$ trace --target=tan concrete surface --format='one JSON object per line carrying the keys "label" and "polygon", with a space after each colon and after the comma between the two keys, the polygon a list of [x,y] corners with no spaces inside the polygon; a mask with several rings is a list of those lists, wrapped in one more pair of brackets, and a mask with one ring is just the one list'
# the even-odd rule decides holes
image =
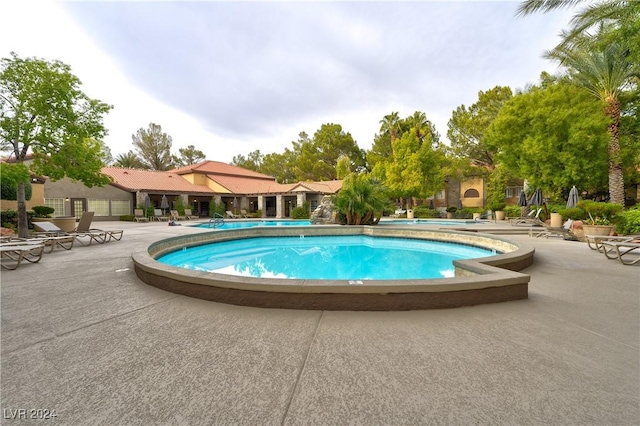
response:
{"label": "tan concrete surface", "polygon": [[[640,417],[640,265],[625,266],[589,249],[586,244],[555,239],[541,240],[518,234],[507,238],[531,242],[536,248],[535,264],[523,272],[530,273],[529,300],[446,310],[399,312],[345,312],[274,310],[232,306],[175,295],[143,284],[133,274],[131,252],[159,239],[197,230],[157,223],[98,223],[104,229],[126,229],[123,240],[46,254],[40,263],[1,273],[1,424],[121,425],[240,424],[252,425],[415,424],[511,424],[635,425]],[[39,410],[56,410],[53,421],[17,418],[48,414]]]}

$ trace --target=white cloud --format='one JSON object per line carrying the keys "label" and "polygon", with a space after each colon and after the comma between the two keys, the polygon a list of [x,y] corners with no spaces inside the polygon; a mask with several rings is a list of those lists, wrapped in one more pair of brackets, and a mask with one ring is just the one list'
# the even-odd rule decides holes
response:
{"label": "white cloud", "polygon": [[0,53],[3,57],[13,50],[21,56],[35,56],[65,61],[82,81],[85,93],[116,106],[105,121],[110,133],[106,140],[115,155],[131,149],[131,134],[154,121],[174,139],[174,150],[192,144],[205,152],[210,160],[230,161],[233,156],[259,149],[264,153],[281,152],[302,130],[311,135],[324,123],[338,123],[355,138],[361,148],[369,148],[383,116],[397,110],[403,118],[417,110],[424,111],[444,138],[447,121],[455,107],[475,102],[478,91],[506,84],[514,89],[535,81],[542,70],[554,71],[555,66],[539,58],[542,51],[555,45],[557,32],[567,24],[570,12],[514,18],[515,2],[373,2],[367,3],[255,2],[152,2],[48,3],[12,2],[3,6],[6,18],[0,28]]}

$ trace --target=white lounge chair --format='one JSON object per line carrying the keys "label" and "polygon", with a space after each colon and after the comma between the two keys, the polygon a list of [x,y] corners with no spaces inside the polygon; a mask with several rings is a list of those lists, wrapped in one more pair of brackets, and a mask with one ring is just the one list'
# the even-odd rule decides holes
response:
{"label": "white lounge chair", "polygon": [[149,220],[144,214],[144,210],[142,209],[134,209],[134,220],[137,222],[148,222]]}
{"label": "white lounge chair", "polygon": [[569,219],[562,225],[564,226],[558,228],[549,226],[545,223],[540,221],[542,228],[534,227],[529,228],[529,236],[539,238],[547,238],[551,236],[562,236],[565,240],[578,241],[578,239],[572,231],[571,228],[574,220]]}
{"label": "white lounge chair", "polygon": [[[608,259],[617,259],[624,265],[631,265],[640,262],[640,243],[636,242],[605,241],[602,241],[603,250],[602,251]],[[630,253],[633,253],[638,256],[631,260],[625,260],[622,258]]]}

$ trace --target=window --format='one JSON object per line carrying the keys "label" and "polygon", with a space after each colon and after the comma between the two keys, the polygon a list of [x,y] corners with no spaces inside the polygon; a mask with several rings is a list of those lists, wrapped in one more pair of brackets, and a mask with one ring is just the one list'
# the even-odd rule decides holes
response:
{"label": "window", "polygon": [[506,198],[515,198],[519,197],[523,189],[523,187],[507,187],[506,190]]}
{"label": "window", "polygon": [[131,206],[129,200],[111,200],[111,216],[131,215]]}
{"label": "window", "polygon": [[65,215],[64,206],[64,199],[62,198],[50,198],[44,200],[44,205],[55,209],[54,210],[53,216],[63,216]]}
{"label": "window", "polygon": [[310,200],[310,210],[311,212],[315,211],[315,210],[318,206],[318,201],[316,200]]}
{"label": "window", "polygon": [[87,199],[87,211],[93,211],[95,216],[109,216],[109,200]]}
{"label": "window", "polygon": [[479,194],[478,190],[471,188],[466,190],[463,197],[466,198],[479,198],[480,195]]}

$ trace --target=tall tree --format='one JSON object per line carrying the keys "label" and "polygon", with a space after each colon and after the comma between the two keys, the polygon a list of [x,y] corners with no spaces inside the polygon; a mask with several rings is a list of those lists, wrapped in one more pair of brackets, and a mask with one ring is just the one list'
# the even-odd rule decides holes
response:
{"label": "tall tree", "polygon": [[396,148],[392,157],[385,162],[378,163],[371,173],[386,184],[394,198],[401,197],[411,199],[412,197],[425,198],[438,192],[444,186],[444,178],[443,167],[445,160],[444,151],[439,147],[435,147],[431,140],[431,136],[427,135],[424,140],[420,141],[414,132],[406,132],[395,143]]}
{"label": "tall tree", "polygon": [[604,112],[611,122],[608,127],[609,141],[607,146],[608,158],[608,174],[610,202],[624,205],[625,195],[623,167],[623,162],[621,156],[620,139],[621,107],[620,96],[626,87],[631,84],[631,79],[638,76],[638,65],[628,61],[628,49],[624,46],[614,43],[602,47],[596,43],[591,44],[577,44],[566,48],[558,47],[546,55],[550,58],[556,60],[567,69],[572,82],[584,88],[596,98],[604,103]]}
{"label": "tall tree", "polygon": [[133,144],[140,159],[144,167],[150,169],[164,171],[172,168],[172,159],[171,155],[172,137],[163,132],[160,125],[150,123],[148,129],[140,128],[132,137]]}
{"label": "tall tree", "polygon": [[400,125],[399,112],[393,112],[385,116],[380,121],[380,130],[381,134],[389,134],[390,147],[392,152],[394,151],[394,144],[401,130]]}
{"label": "tall tree", "polygon": [[246,157],[240,154],[233,157],[231,164],[240,167],[250,170],[257,171],[262,173],[261,169],[264,159],[264,155],[258,149],[249,153]]}
{"label": "tall tree", "polygon": [[364,152],[357,145],[350,133],[344,132],[341,125],[329,123],[323,125],[317,130],[312,139],[302,139],[294,146],[299,152],[296,164],[296,176],[299,180],[310,181],[333,180],[337,179],[336,168],[339,157],[345,156],[350,160],[352,168],[356,170],[364,168],[365,162]]}
{"label": "tall tree", "polygon": [[496,117],[505,103],[513,96],[510,87],[497,86],[490,90],[478,92],[478,101],[468,108],[464,105],[459,106],[453,113],[448,123],[448,130],[447,135],[451,143],[451,151],[454,157],[469,160],[472,165],[491,171],[496,167],[495,160],[496,152],[487,145],[484,140],[485,132]]}
{"label": "tall tree", "polygon": [[533,86],[523,93],[516,95],[504,105],[485,133],[484,143],[497,154],[497,163],[503,164],[514,177],[525,179],[534,187],[540,187],[551,197],[559,195],[574,185],[591,192],[606,186],[607,178],[607,118],[602,114],[601,105],[593,100],[589,93],[562,79],[555,78],[543,72],[541,84]]}
{"label": "tall tree", "polygon": [[[33,170],[56,179],[66,176],[74,180],[82,181],[88,187],[110,183],[110,178],[101,173],[105,154],[104,146],[100,140],[108,133],[103,123],[103,118],[112,107],[98,100],[90,98],[80,90],[81,82],[71,71],[69,66],[59,61],[48,61],[37,58],[21,58],[12,52],[11,57],[0,60],[0,149],[10,149],[17,163],[23,163],[30,150],[34,157]],[[20,237],[27,237],[28,228],[25,198],[25,181],[17,184],[18,227]]]}
{"label": "tall tree", "polygon": [[179,156],[173,156],[173,162],[175,166],[179,167],[192,165],[200,162],[206,159],[205,155],[201,150],[196,149],[194,145],[189,145],[185,148],[181,148],[178,150],[180,155]]}

